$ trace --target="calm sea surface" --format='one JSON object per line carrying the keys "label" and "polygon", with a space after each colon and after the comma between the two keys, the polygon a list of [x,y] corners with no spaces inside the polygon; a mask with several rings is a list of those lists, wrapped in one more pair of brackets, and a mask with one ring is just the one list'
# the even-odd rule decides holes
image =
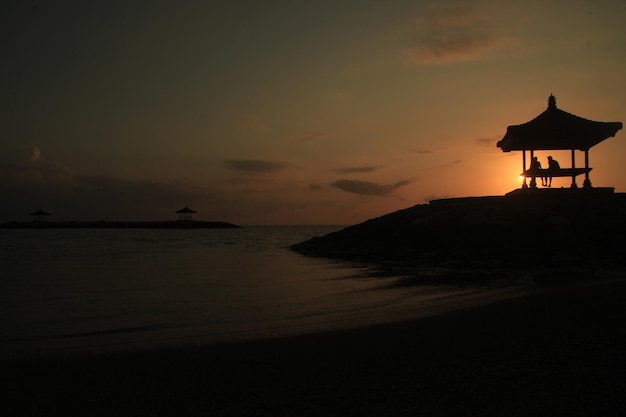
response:
{"label": "calm sea surface", "polygon": [[372,278],[364,267],[329,260],[305,257],[286,248],[291,244],[341,229],[337,226],[253,226],[240,229],[157,230],[147,229],[96,229],[0,230],[0,355],[23,355],[175,347],[321,331],[383,321],[393,318],[400,312],[452,297],[468,290],[448,286],[386,289],[391,278]]}

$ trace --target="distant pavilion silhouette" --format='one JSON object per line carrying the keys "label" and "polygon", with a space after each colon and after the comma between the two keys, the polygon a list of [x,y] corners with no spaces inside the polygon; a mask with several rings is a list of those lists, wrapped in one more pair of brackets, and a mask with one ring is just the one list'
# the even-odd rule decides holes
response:
{"label": "distant pavilion silhouette", "polygon": [[[589,120],[569,113],[557,108],[555,96],[551,95],[548,99],[548,108],[534,119],[524,124],[508,126],[505,136],[497,143],[497,147],[501,148],[503,152],[522,151],[524,182],[522,188],[528,188],[526,181],[529,176],[531,178],[530,189],[537,189],[536,177],[572,177],[571,189],[577,189],[576,179],[578,175],[585,174],[584,188],[592,188],[589,173],[592,169],[589,165],[589,149],[599,143],[610,137],[614,137],[623,126],[621,122],[601,122]],[[535,150],[571,150],[571,168],[547,169],[527,169],[526,152],[530,150],[530,161],[533,161]],[[575,166],[575,150],[584,151],[585,163],[584,168]]]}
{"label": "distant pavilion silhouette", "polygon": [[179,214],[179,220],[184,221],[189,221],[193,220],[192,215],[198,212],[189,208],[185,205],[185,207],[175,212]]}
{"label": "distant pavilion silhouette", "polygon": [[36,211],[29,214],[33,217],[33,221],[39,223],[45,222],[50,214],[40,209]]}

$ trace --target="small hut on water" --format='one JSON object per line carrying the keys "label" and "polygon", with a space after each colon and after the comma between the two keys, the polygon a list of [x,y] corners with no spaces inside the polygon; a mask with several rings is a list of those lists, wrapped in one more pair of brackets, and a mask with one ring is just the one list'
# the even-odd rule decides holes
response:
{"label": "small hut on water", "polygon": [[194,213],[198,212],[194,210],[189,208],[185,205],[185,207],[175,212],[179,214],[179,221],[192,221],[193,219],[192,217]]}
{"label": "small hut on water", "polygon": [[33,222],[42,223],[47,221],[47,216],[51,215],[50,214],[40,209],[39,209],[34,212],[30,213],[31,216],[33,216]]}
{"label": "small hut on water", "polygon": [[[524,178],[523,188],[528,188],[526,181],[530,176],[530,188],[537,188],[536,177],[572,177],[571,189],[577,188],[576,177],[581,174],[585,174],[584,188],[592,188],[589,174],[592,169],[589,165],[589,149],[599,143],[610,137],[614,137],[623,126],[621,122],[602,122],[589,120],[569,113],[557,108],[555,96],[550,95],[547,109],[534,119],[524,124],[508,126],[505,136],[497,143],[497,147],[501,148],[503,152],[522,151],[522,162],[523,170],[521,174]],[[571,168],[557,168],[539,169],[533,166],[527,166],[526,151],[530,151],[530,161],[534,160],[534,153],[538,150],[571,150]],[[584,167],[576,167],[575,154],[576,150],[584,152]]]}

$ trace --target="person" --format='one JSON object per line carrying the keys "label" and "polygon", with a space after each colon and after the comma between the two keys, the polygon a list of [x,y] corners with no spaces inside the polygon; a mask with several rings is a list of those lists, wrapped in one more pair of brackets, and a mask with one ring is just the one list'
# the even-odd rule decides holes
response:
{"label": "person", "polygon": [[[540,161],[539,161],[537,156],[534,156],[532,161],[531,162],[529,170],[528,170],[531,174],[532,179],[531,180],[531,185],[536,183],[536,179],[535,181],[536,176],[541,173],[542,169],[542,167]],[[542,186],[546,185],[547,178],[542,176],[541,175],[542,182]]]}
{"label": "person", "polygon": [[[553,173],[559,170],[560,170],[560,165],[557,160],[553,159],[552,156],[548,156],[548,168],[547,170],[549,173]],[[548,187],[551,187],[552,180],[553,176],[548,176],[547,179]]]}

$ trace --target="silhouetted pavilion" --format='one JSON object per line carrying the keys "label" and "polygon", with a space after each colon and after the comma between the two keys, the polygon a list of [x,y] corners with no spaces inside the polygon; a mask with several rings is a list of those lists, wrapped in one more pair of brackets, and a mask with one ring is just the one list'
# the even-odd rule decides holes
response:
{"label": "silhouetted pavilion", "polygon": [[179,220],[188,221],[193,220],[192,217],[193,213],[197,213],[197,211],[191,209],[186,206],[185,207],[175,212],[179,214]]}
{"label": "silhouetted pavilion", "polygon": [[38,222],[45,222],[50,214],[40,209],[37,210],[29,215],[33,216],[33,221]]}
{"label": "silhouetted pavilion", "polygon": [[[523,187],[527,189],[526,178],[531,177],[531,188],[536,188],[536,177],[546,176],[555,177],[572,177],[572,183],[571,188],[577,188],[576,176],[585,173],[584,188],[591,188],[589,160],[589,149],[599,143],[610,137],[614,137],[623,126],[621,122],[601,122],[589,120],[569,113],[557,108],[555,96],[550,95],[547,109],[534,119],[524,124],[508,126],[505,136],[496,145],[505,152],[516,151],[523,151],[523,170],[524,182]],[[546,169],[539,171],[527,169],[526,160],[526,151],[530,151],[530,158],[532,162],[535,150],[571,150],[571,168],[561,168],[557,170],[550,170]],[[585,168],[575,166],[575,150],[583,151],[585,155]]]}

